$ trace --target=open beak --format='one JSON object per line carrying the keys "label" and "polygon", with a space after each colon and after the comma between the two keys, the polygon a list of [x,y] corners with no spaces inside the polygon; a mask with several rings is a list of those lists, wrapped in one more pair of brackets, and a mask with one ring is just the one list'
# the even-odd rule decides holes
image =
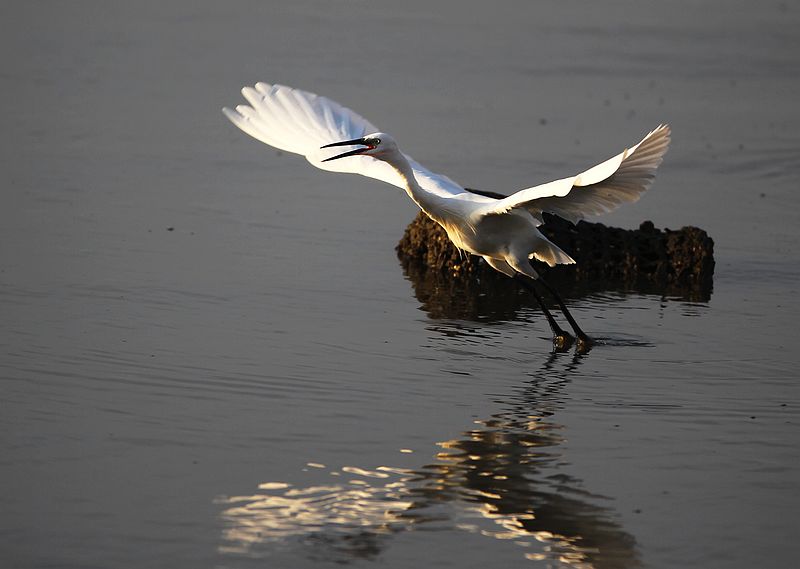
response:
{"label": "open beak", "polygon": [[322,160],[324,162],[346,157],[360,154],[370,149],[370,146],[366,146],[366,141],[362,138],[357,139],[333,143],[322,146],[322,149],[331,147],[342,146],[365,145],[365,147],[356,149]]}

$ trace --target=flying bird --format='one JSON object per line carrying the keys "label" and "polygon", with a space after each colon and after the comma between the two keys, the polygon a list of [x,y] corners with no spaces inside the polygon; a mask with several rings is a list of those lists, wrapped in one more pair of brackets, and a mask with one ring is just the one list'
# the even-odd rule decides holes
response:
{"label": "flying bird", "polygon": [[[576,263],[572,257],[545,237],[537,228],[544,223],[543,213],[547,212],[576,223],[585,217],[607,213],[626,203],[635,202],[651,184],[670,142],[670,126],[662,124],[645,136],[638,144],[579,174],[520,190],[507,196],[467,189],[446,176],[432,172],[401,151],[394,138],[351,110],[325,97],[287,86],[258,83],[253,87],[244,87],[241,92],[249,104],[221,110],[239,128],[256,139],[282,150],[303,155],[314,166],[328,171],[355,173],[377,179],[404,189],[421,210],[443,227],[453,244],[460,249],[481,257],[494,269],[518,281],[534,294],[551,327],[556,350],[566,349],[577,340],[579,350],[587,351],[593,342],[579,326],[554,288],[542,279],[531,263],[533,258],[551,266]],[[541,283],[554,297],[576,337],[560,328],[536,288],[535,282]],[[339,154],[340,147],[352,147]]]}

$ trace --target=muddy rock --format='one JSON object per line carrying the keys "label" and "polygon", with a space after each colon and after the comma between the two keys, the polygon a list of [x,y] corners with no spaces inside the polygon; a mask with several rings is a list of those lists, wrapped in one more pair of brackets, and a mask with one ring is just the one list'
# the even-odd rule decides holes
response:
{"label": "muddy rock", "polygon": [[[673,296],[692,301],[704,301],[709,299],[712,291],[714,266],[713,241],[704,230],[694,227],[685,227],[678,230],[656,229],[651,221],[644,221],[637,230],[629,230],[582,221],[575,225],[554,216],[546,216],[546,222],[541,228],[542,232],[576,260],[576,265],[562,265],[552,268],[534,261],[537,270],[548,280],[564,289],[567,294],[605,290],[635,291]],[[396,249],[407,273],[417,277],[445,282],[451,280],[465,286],[471,283],[480,284],[480,289],[515,286],[509,278],[496,272],[480,258],[459,251],[453,246],[442,228],[420,212],[407,228]]]}

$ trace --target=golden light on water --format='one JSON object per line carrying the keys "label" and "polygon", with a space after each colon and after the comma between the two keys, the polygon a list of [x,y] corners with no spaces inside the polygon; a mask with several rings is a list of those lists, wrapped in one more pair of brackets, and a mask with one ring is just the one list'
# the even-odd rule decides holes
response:
{"label": "golden light on water", "polygon": [[579,481],[541,469],[558,463],[554,449],[562,440],[557,427],[538,417],[525,417],[516,421],[496,417],[486,421],[476,421],[484,428],[468,430],[461,438],[438,443],[434,462],[415,469],[381,466],[372,469],[349,465],[325,472],[326,465],[309,461],[303,471],[311,483],[297,486],[272,480],[259,485],[257,494],[219,498],[224,527],[220,552],[258,557],[278,547],[325,547],[339,556],[343,564],[357,557],[372,558],[388,545],[389,536],[403,531],[433,529],[459,531],[490,538],[520,548],[521,559],[550,567],[560,566],[588,569],[641,567],[632,538],[611,520],[608,510],[582,489]]}
{"label": "golden light on water", "polygon": [[362,480],[353,480],[347,485],[324,485],[301,488],[291,488],[288,484],[267,482],[258,486],[266,492],[248,496],[235,496],[222,498],[218,501],[227,506],[221,515],[227,526],[223,533],[224,544],[219,548],[222,553],[251,554],[254,547],[266,543],[304,536],[320,532],[344,533],[367,530],[374,533],[385,533],[399,520],[398,513],[411,508],[412,502],[403,500],[403,487],[395,484],[373,486]]}
{"label": "golden light on water", "polygon": [[[534,398],[515,411],[476,421],[457,438],[436,443],[431,463],[418,462],[414,469],[385,466],[370,468],[355,465],[334,467],[317,462],[307,462],[293,484],[285,481],[264,481],[253,495],[220,498],[223,529],[221,552],[256,557],[267,556],[282,548],[302,548],[309,552],[325,549],[324,558],[347,564],[358,558],[374,559],[391,544],[392,536],[402,532],[430,530],[460,532],[495,540],[499,547],[519,548],[520,560],[533,566],[587,569],[633,569],[641,566],[633,537],[617,523],[607,501],[585,490],[582,483],[564,471],[562,426],[550,420],[551,413],[535,411]],[[402,447],[397,454],[406,464],[420,453]]]}

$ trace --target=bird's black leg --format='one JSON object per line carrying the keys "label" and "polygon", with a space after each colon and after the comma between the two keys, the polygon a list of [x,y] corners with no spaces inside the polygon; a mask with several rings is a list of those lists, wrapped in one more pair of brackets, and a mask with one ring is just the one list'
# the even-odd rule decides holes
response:
{"label": "bird's black leg", "polygon": [[583,332],[568,310],[565,304],[554,287],[539,277],[538,281],[554,296],[562,312],[576,335],[578,343],[578,349],[582,351],[588,351],[594,342]]}
{"label": "bird's black leg", "polygon": [[531,278],[521,274],[517,274],[514,278],[525,288],[530,291],[534,295],[550,326],[553,334],[553,343],[556,351],[563,351],[569,348],[573,343],[575,339],[568,333],[561,328],[552,315],[546,306],[541,296],[537,290]]}

